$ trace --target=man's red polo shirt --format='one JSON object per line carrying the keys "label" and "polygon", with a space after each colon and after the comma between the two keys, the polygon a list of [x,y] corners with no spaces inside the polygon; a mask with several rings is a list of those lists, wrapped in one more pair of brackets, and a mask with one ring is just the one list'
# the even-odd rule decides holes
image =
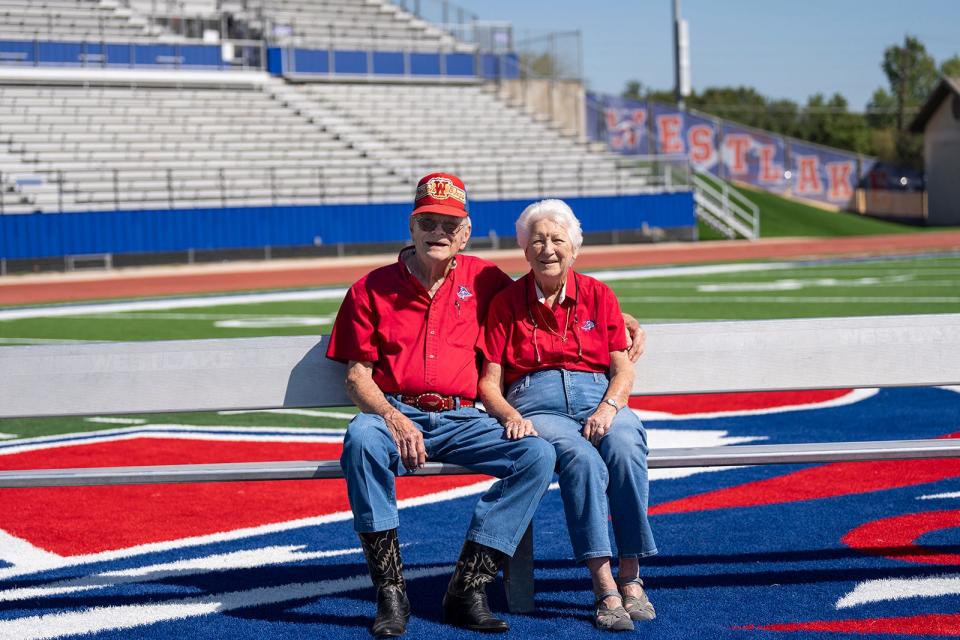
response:
{"label": "man's red polo shirt", "polygon": [[[561,369],[592,372],[608,372],[610,365],[610,352],[627,349],[627,341],[624,323],[617,299],[609,287],[594,278],[571,271],[567,280],[565,298],[556,308],[549,308],[538,300],[532,271],[495,297],[490,309],[479,347],[486,359],[502,366],[507,387],[526,374],[545,369]],[[534,320],[538,326],[534,337]]]}
{"label": "man's red polo shirt", "polygon": [[513,281],[493,263],[472,256],[457,255],[456,264],[432,299],[402,261],[402,257],[409,248],[401,252],[397,262],[370,272],[350,288],[338,312],[326,356],[340,362],[361,361],[374,363],[373,379],[384,393],[416,394],[430,392],[473,399],[477,396],[478,368],[475,348],[490,304],[494,296]]}

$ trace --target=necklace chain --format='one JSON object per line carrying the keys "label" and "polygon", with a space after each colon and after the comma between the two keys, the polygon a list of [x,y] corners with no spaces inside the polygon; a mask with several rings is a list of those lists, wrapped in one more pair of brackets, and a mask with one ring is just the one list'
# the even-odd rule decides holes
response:
{"label": "necklace chain", "polygon": [[563,333],[562,335],[557,331],[551,328],[543,316],[541,309],[537,309],[544,321],[544,330],[548,333],[560,339],[563,343],[567,343],[570,321],[570,310],[567,306],[563,328]]}

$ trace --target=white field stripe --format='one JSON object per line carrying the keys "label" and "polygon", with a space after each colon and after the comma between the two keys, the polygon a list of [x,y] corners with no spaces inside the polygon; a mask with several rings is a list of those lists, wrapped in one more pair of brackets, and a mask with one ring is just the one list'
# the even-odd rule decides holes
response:
{"label": "white field stripe", "polygon": [[133,311],[146,311],[185,308],[203,308],[227,305],[254,304],[273,302],[341,300],[345,295],[347,290],[343,288],[300,291],[226,295],[168,299],[131,301],[110,303],[82,304],[8,309],[0,311],[0,320],[10,320],[30,318],[75,316]]}
{"label": "white field stripe", "polygon": [[871,398],[879,392],[879,388],[864,388],[862,389],[855,389],[840,397],[826,401],[758,409],[737,410],[683,414],[676,414],[638,409],[633,410],[643,421],[677,421],[720,418],[739,416],[754,416],[767,415],[806,410],[831,408],[849,405]]}
{"label": "white field stripe", "polygon": [[960,492],[946,492],[948,493],[932,494],[920,496],[916,499],[923,500],[948,499],[960,499]]}
{"label": "white field stripe", "polygon": [[87,422],[105,424],[116,424],[137,425],[141,425],[147,422],[145,419],[132,419],[124,418],[102,417],[91,417],[84,420]]}
{"label": "white field stripe", "polygon": [[959,283],[955,280],[929,281],[912,278],[908,281],[898,281],[866,282],[877,278],[865,278],[856,280],[840,281],[830,284],[825,281],[837,279],[830,278],[810,279],[785,279],[766,282],[746,283],[710,281],[683,281],[661,282],[644,281],[638,282],[626,282],[616,285],[617,289],[668,290],[675,289],[695,289],[708,292],[712,290],[718,291],[733,290],[737,287],[742,287],[741,291],[761,290],[765,286],[770,288],[766,290],[799,290],[807,287],[820,286],[824,287],[849,286],[876,286],[881,285],[885,287],[939,287],[956,288]]}
{"label": "white field stripe", "polygon": [[219,411],[217,415],[237,415],[257,413],[264,413],[294,415],[312,417],[324,417],[351,420],[358,414],[352,413],[336,412],[306,409],[265,409],[263,410],[243,410]]}
{"label": "white field stripe", "polygon": [[183,425],[153,425],[131,433],[51,442],[29,443],[18,441],[0,447],[0,455],[11,455],[25,452],[50,449],[65,446],[73,446],[111,442],[125,441],[144,438],[149,439],[170,439],[233,442],[268,442],[291,443],[338,443],[343,441],[343,431],[334,432],[329,435],[315,435],[311,437],[295,435],[262,435],[238,433],[218,433],[163,431],[151,431],[150,428],[163,429],[168,427],[175,428]]}
{"label": "white field stripe", "polygon": [[0,440],[9,439],[14,439],[18,437],[18,435],[16,434],[4,433],[0,432]]}
{"label": "white field stripe", "polygon": [[[125,302],[57,305],[0,310],[0,321],[30,318],[112,314],[136,311],[160,311],[185,308],[206,308],[226,305],[255,304],[274,302],[340,300],[346,295],[346,288],[258,293],[204,296],[199,297],[124,301]],[[605,281],[668,277],[676,275],[697,275],[762,271],[796,267],[797,263],[759,263],[755,264],[711,265],[588,272],[588,274]]]}
{"label": "white field stripe", "polygon": [[[352,519],[352,512],[344,511],[319,516],[204,535],[162,542],[150,543],[122,549],[78,556],[64,557],[53,567],[44,567],[44,569],[80,566],[87,564],[126,558],[207,544],[213,544],[243,539],[280,532],[338,522],[348,521]],[[447,501],[481,493],[487,490],[495,481],[485,480],[476,483],[420,497],[401,500],[397,503],[398,509]],[[0,580],[31,574],[38,570],[9,567],[0,569]],[[0,638],[7,640],[7,636],[0,632]]]}
{"label": "white field stripe", "polygon": [[69,446],[126,440],[140,437],[221,440],[239,440],[263,441],[269,438],[278,438],[283,442],[318,442],[341,441],[344,433],[342,429],[303,428],[223,426],[203,426],[172,424],[156,424],[118,429],[112,429],[85,433],[81,433],[21,439],[7,444],[0,445],[0,455],[9,455],[22,452]]}
{"label": "white field stripe", "polygon": [[867,277],[846,280],[827,277],[804,279],[785,279],[762,282],[736,282],[704,284],[696,286],[697,292],[715,293],[765,291],[797,291],[812,288],[890,286],[898,285],[915,287],[919,285],[908,275],[900,275],[887,278]]}
{"label": "white field stripe", "polygon": [[201,320],[205,321],[214,320],[257,320],[269,317],[276,319],[307,320],[321,320],[325,323],[330,323],[333,319],[329,316],[299,315],[269,316],[261,314],[247,314],[225,313],[215,314],[193,313],[111,313],[107,314],[86,314],[86,318],[98,319],[123,320],[129,319],[158,320]]}
{"label": "white field stripe", "polygon": [[80,344],[94,342],[99,342],[95,340],[56,339],[26,338],[0,337],[0,344],[21,345],[43,345],[50,344],[54,345],[63,344]]}
{"label": "white field stripe", "polygon": [[[175,600],[159,604],[110,606],[72,612],[35,616],[0,621],[0,636],[6,640],[47,640],[71,635],[90,634],[111,630],[131,629],[166,621],[180,620],[238,609],[299,600],[308,600],[323,596],[365,589],[370,585],[369,575],[364,574],[347,578],[307,583],[298,583]],[[405,579],[410,580],[449,574],[454,567],[444,566],[414,569],[405,572]]]}
{"label": "white field stripe", "polygon": [[960,393],[960,386],[941,386],[937,388]]}
{"label": "white field stripe", "polygon": [[780,270],[799,267],[797,263],[750,263],[746,264],[727,264],[665,267],[645,269],[611,270],[584,273],[605,282],[624,280],[685,276],[710,275]]}
{"label": "white field stripe", "polygon": [[960,595],[960,575],[944,575],[942,576],[901,579],[888,579],[872,580],[860,583],[849,593],[837,601],[835,605],[837,609],[849,608],[870,603],[885,602],[925,597],[939,597],[949,595]]}
{"label": "white field stripe", "polygon": [[208,573],[255,568],[267,566],[303,562],[316,559],[363,553],[360,547],[328,551],[302,552],[302,546],[274,546],[195,558],[168,563],[149,565],[126,570],[106,572],[72,579],[57,581],[43,585],[0,591],[0,602],[7,602],[83,592],[125,584],[158,581],[173,577],[177,578]]}
{"label": "white field stripe", "polygon": [[952,304],[960,303],[960,297],[954,296],[931,296],[909,297],[880,296],[872,297],[834,296],[737,296],[704,295],[700,296],[628,296],[618,297],[619,302],[674,303],[762,303],[779,304],[783,303],[800,304],[831,304],[872,303],[881,304],[895,303]]}
{"label": "white field stripe", "polygon": [[[37,547],[22,539],[14,536],[0,529],[0,560],[12,564],[14,569],[31,571],[40,570],[59,565],[64,559],[60,556]],[[9,567],[0,571],[10,571]]]}

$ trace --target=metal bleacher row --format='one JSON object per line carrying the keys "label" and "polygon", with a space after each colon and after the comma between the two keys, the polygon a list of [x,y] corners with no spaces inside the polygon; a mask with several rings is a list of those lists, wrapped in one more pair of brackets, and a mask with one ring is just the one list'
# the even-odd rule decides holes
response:
{"label": "metal bleacher row", "polygon": [[473,52],[476,46],[459,42],[447,33],[407,12],[386,0],[327,0],[320,2],[309,0],[261,0],[258,4],[264,14],[269,16],[273,25],[289,25],[294,40],[333,46],[344,49],[369,48],[390,51],[408,50],[415,51],[452,51]]}
{"label": "metal bleacher row", "polygon": [[256,31],[276,32],[278,42],[285,44],[309,42],[311,46],[396,51],[474,51],[476,46],[458,42],[449,34],[386,0],[38,0],[0,0],[0,39],[29,39],[105,41],[133,41],[144,40],[175,41],[184,39],[170,19],[218,19],[221,14],[229,14],[232,20],[248,24]]}
{"label": "metal bleacher row", "polygon": [[125,41],[149,38],[154,40],[163,30],[154,26],[143,16],[117,2],[102,2],[98,0],[0,0],[0,39],[64,39],[100,41],[106,40]]}
{"label": "metal bleacher row", "polygon": [[[483,199],[612,194],[645,190],[644,178],[617,168],[614,156],[590,147],[502,99],[496,91],[478,84],[332,82],[295,84],[259,71],[224,72],[203,78],[189,71],[170,71],[165,81],[149,70],[132,77],[78,75],[44,81],[40,69],[34,78],[0,77],[0,213],[386,202],[407,201],[416,176],[435,169],[453,170],[465,177],[472,196]],[[318,45],[470,51],[473,45],[458,44],[450,35],[384,0],[0,0],[0,37],[34,37],[27,23],[56,39],[107,37],[107,25],[118,38],[145,37],[170,25],[157,17],[226,11],[290,26],[290,44],[305,36]],[[168,31],[154,40],[176,36]]]}

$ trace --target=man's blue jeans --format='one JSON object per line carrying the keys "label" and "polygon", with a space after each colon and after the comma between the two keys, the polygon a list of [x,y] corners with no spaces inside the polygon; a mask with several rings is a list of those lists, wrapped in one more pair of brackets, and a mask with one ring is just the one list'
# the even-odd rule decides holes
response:
{"label": "man's blue jeans", "polygon": [[[500,479],[479,498],[466,538],[512,556],[552,478],[555,462],[554,448],[549,443],[537,437],[527,437],[517,441],[507,440],[500,424],[493,418],[475,408],[464,408],[443,412],[424,412],[389,396],[388,400],[421,430],[428,460],[459,465]],[[348,496],[353,513],[355,530],[362,533],[393,529],[399,525],[394,482],[396,476],[409,474],[402,464],[397,446],[383,419],[377,415],[360,413],[350,423],[345,437],[341,463],[347,482]]]}
{"label": "man's blue jeans", "polygon": [[512,384],[506,398],[524,417],[532,421],[541,438],[553,444],[556,450],[557,469],[568,528],[576,560],[583,561],[590,558],[611,556],[608,513],[612,517],[613,529],[620,557],[641,557],[654,555],[657,551],[647,512],[648,499],[647,442],[645,429],[636,414],[627,407],[617,413],[610,430],[596,447],[580,433],[584,422],[597,408],[609,386],[605,374],[559,370],[545,370],[524,377]]}

